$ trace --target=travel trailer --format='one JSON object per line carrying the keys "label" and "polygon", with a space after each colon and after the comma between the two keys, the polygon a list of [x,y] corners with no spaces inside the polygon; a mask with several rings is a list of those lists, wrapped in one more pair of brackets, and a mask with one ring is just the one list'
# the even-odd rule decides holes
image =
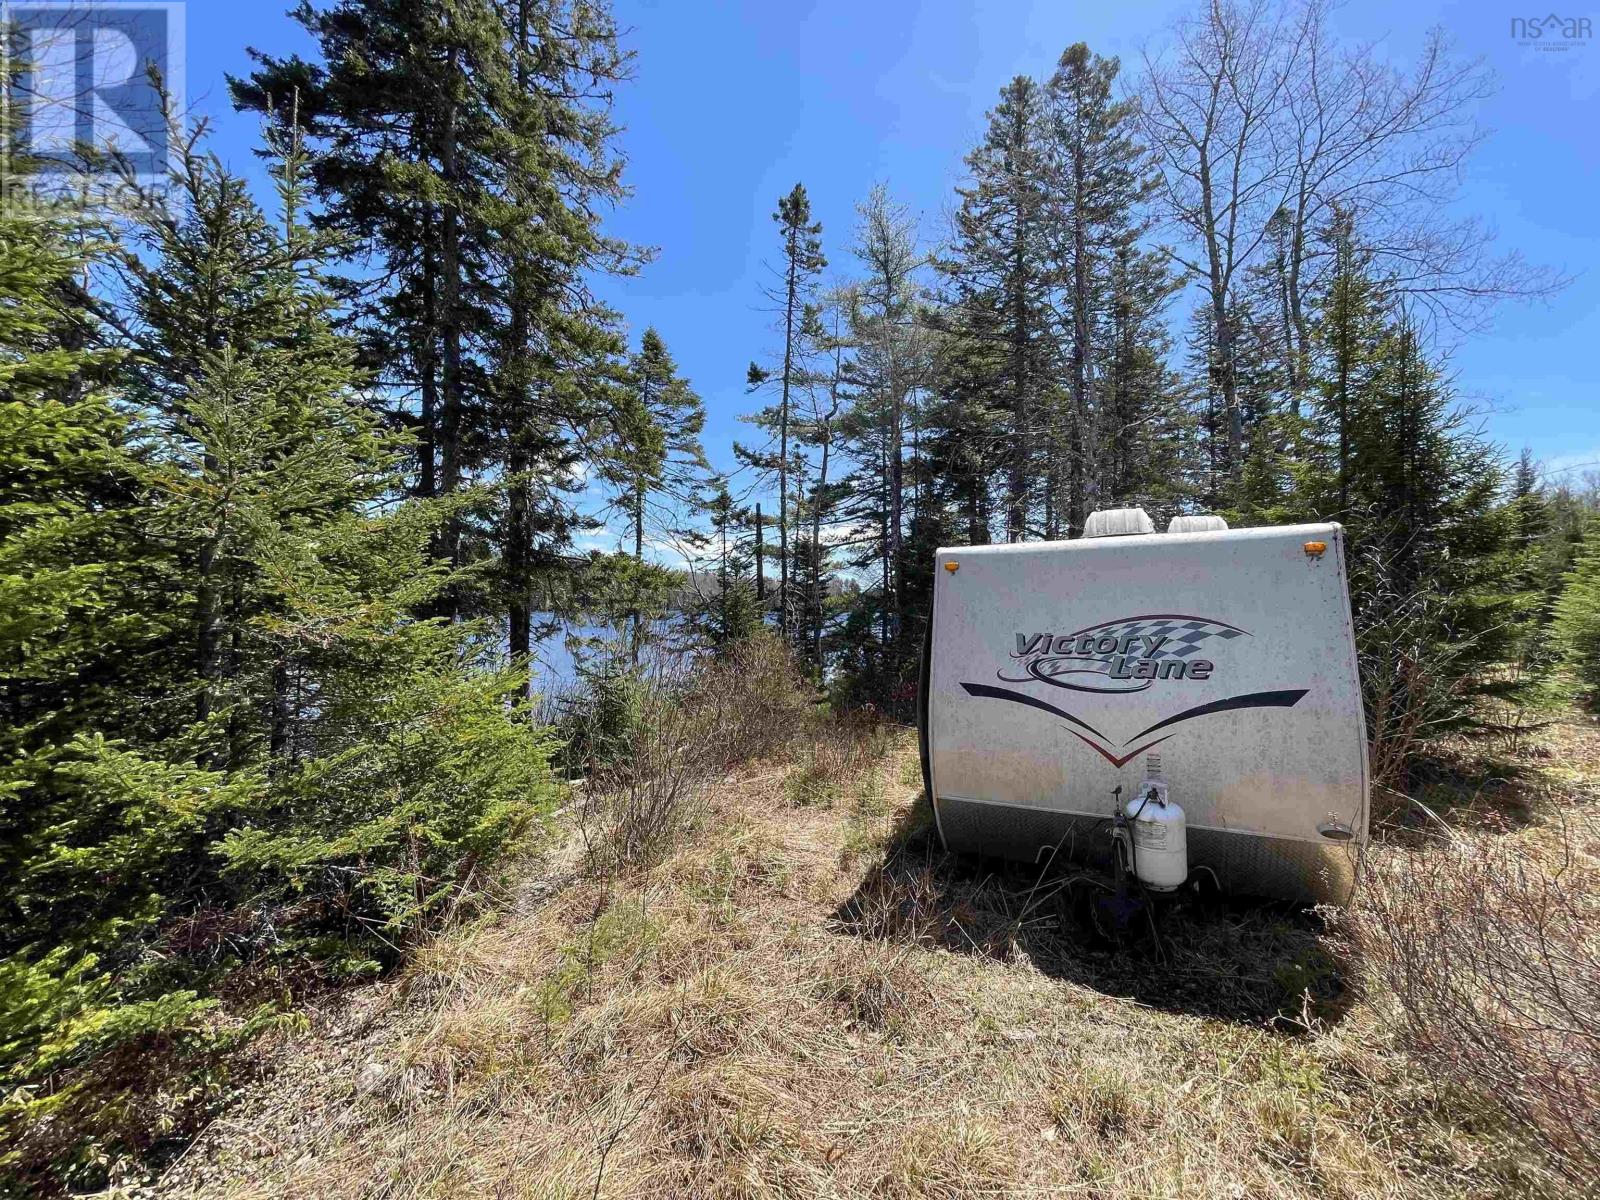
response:
{"label": "travel trailer", "polygon": [[949,849],[1042,863],[1049,858],[1120,861],[1151,891],[1210,880],[1227,892],[1340,904],[1349,898],[1367,833],[1369,799],[1366,742],[1348,594],[1343,530],[1335,523],[1232,530],[1218,517],[1179,517],[1161,534],[1141,509],[1094,513],[1079,540],[944,548],[937,553],[921,700],[922,767],[941,837]]}

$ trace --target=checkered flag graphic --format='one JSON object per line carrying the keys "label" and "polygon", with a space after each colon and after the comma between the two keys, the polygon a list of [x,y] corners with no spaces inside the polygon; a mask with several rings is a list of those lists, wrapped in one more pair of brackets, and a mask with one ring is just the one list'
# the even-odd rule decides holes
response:
{"label": "checkered flag graphic", "polygon": [[[1133,646],[1135,653],[1141,654],[1146,643],[1143,638],[1167,638],[1150,658],[1155,661],[1167,658],[1185,659],[1197,653],[1208,639],[1230,640],[1246,635],[1244,631],[1223,623],[1205,619],[1180,616],[1149,616],[1113,622],[1082,631],[1085,634],[1116,637],[1119,643],[1127,635],[1137,635],[1141,639]],[[1111,654],[1095,654],[1109,661]]]}

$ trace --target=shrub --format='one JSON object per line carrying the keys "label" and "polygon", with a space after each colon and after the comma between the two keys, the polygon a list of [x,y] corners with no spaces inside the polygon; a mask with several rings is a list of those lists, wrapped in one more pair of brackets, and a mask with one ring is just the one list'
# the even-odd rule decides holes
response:
{"label": "shrub", "polygon": [[703,784],[715,765],[700,712],[685,702],[690,686],[682,660],[658,660],[633,677],[635,712],[627,727],[626,738],[612,759],[596,766],[581,786],[580,827],[590,868],[605,872],[656,862],[697,819],[704,801]]}
{"label": "shrub", "polygon": [[786,749],[811,726],[813,706],[792,652],[776,634],[764,629],[753,636],[732,643],[701,663],[691,679],[687,701],[695,710],[707,739],[706,754],[721,765],[770,757]]}
{"label": "shrub", "polygon": [[764,632],[700,660],[664,652],[648,657],[642,666],[598,674],[607,689],[627,697],[626,708],[604,698],[579,696],[573,710],[592,714],[605,733],[608,754],[589,754],[590,772],[581,787],[580,824],[591,869],[609,871],[654,862],[696,823],[704,808],[706,783],[731,764],[776,754],[807,726],[810,708],[792,657],[777,638]]}
{"label": "shrub", "polygon": [[1600,1173],[1600,951],[1594,881],[1567,868],[1552,875],[1517,848],[1473,839],[1417,853],[1391,851],[1374,855],[1355,905],[1341,920],[1359,953],[1374,995],[1390,997],[1403,1042],[1411,1055],[1435,1077],[1486,1099],[1548,1156],[1554,1172],[1580,1191]]}

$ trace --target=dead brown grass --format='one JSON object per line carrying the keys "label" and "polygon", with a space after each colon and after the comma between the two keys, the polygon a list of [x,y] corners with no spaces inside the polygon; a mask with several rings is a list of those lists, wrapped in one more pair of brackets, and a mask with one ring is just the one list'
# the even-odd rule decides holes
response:
{"label": "dead brown grass", "polygon": [[825,733],[802,742],[795,750],[792,768],[785,782],[786,796],[796,806],[812,805],[832,806],[850,799],[852,792],[869,772],[880,772],[891,751],[891,728],[867,714],[834,721]]}
{"label": "dead brown grass", "polygon": [[[1556,1191],[1492,1104],[1416,1069],[1377,1002],[1311,1004],[1272,1021],[1255,999],[1315,991],[1290,969],[1323,937],[1314,923],[1229,909],[1186,916],[1163,963],[1145,949],[1088,946],[1059,906],[1035,904],[1026,882],[943,861],[920,838],[910,739],[899,737],[886,761],[845,772],[831,805],[791,803],[786,784],[796,768],[784,759],[744,768],[709,787],[698,833],[649,866],[528,889],[536,899],[430,946],[404,975],[321,1017],[155,1190],[161,1195],[292,1196],[762,1197],[877,1196],[1487,1197]],[[1165,991],[1136,1000],[1128,982],[1164,972]]]}

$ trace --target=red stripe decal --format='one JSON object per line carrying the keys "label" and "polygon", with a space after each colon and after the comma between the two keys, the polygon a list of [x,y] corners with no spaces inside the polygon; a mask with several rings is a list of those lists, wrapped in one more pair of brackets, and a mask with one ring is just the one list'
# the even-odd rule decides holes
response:
{"label": "red stripe decal", "polygon": [[1073,731],[1067,731],[1093,749],[1115,767],[1121,768],[1138,755],[1170,738],[1170,734],[1138,748],[1121,757],[1115,756],[1092,741]]}

